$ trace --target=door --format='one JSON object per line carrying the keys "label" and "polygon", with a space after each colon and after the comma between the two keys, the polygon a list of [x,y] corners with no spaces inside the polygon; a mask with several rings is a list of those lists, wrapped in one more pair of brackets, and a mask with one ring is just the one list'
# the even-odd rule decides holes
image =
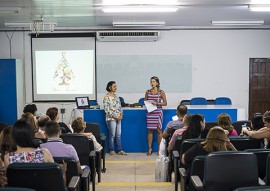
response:
{"label": "door", "polygon": [[250,58],[249,69],[249,119],[251,119],[254,113],[259,112],[263,114],[265,111],[270,110],[270,58]]}

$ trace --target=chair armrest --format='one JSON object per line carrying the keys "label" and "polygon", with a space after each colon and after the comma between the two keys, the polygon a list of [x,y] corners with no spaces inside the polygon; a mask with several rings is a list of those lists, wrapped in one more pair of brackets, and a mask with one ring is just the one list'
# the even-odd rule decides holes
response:
{"label": "chair armrest", "polygon": [[260,178],[257,178],[260,179],[258,181],[260,186],[263,186],[267,184]]}
{"label": "chair armrest", "polygon": [[84,178],[82,179],[87,178],[88,178],[90,174],[90,169],[84,169],[83,171],[83,175],[82,173],[81,178]]}
{"label": "chair armrest", "polygon": [[79,190],[79,185],[80,177],[78,176],[73,176],[69,183],[68,188],[69,191]]}
{"label": "chair armrest", "polygon": [[203,190],[203,184],[200,178],[198,177],[200,176],[191,176],[191,180],[189,181],[192,181],[193,186],[198,190]]}
{"label": "chair armrest", "polygon": [[105,135],[101,135],[100,137],[101,141],[105,141],[106,140],[106,136]]}
{"label": "chair armrest", "polygon": [[181,189],[179,190],[183,191],[181,190],[185,191],[187,187],[187,173],[185,168],[179,168],[180,180],[180,187]]}
{"label": "chair armrest", "polygon": [[90,158],[95,158],[96,156],[96,151],[91,151],[89,155]]}
{"label": "chair armrest", "polygon": [[171,152],[173,153],[174,158],[179,158],[180,156],[179,157],[179,153],[180,152],[176,151]]}

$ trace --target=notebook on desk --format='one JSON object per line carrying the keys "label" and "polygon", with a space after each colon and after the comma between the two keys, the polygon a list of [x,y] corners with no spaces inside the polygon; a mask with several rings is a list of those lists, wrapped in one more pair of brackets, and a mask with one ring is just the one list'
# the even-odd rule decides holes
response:
{"label": "notebook on desk", "polygon": [[75,97],[76,105],[77,105],[77,109],[89,109],[90,107],[89,97],[87,96],[83,97]]}

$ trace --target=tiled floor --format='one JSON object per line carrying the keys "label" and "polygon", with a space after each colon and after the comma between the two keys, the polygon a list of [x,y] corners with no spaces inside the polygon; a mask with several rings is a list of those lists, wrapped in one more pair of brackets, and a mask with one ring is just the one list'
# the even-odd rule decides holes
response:
{"label": "tiled floor", "polygon": [[157,157],[156,153],[153,153],[152,156],[147,156],[146,153],[128,153],[128,155],[126,156],[115,155],[115,156],[106,155],[106,173],[102,173],[101,182],[97,184],[96,189],[98,191],[174,191],[174,184],[170,182],[155,182],[155,161]]}

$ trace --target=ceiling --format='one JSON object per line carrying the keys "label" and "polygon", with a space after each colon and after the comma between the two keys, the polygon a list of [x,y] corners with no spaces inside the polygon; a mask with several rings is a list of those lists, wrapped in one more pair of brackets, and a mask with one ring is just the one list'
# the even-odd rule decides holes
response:
{"label": "ceiling", "polygon": [[[102,0],[0,0],[0,30],[15,30],[14,26],[10,27],[5,26],[5,23],[19,23],[16,28],[16,30],[29,30],[29,26],[22,28],[19,24],[21,23],[31,23],[35,20],[39,20],[42,18],[44,22],[56,22],[57,24],[54,30],[66,30],[70,29],[77,30],[91,29],[95,30],[106,29],[125,29],[129,28],[134,29],[144,29],[148,28],[153,29],[167,30],[188,29],[209,29],[222,28],[255,28],[270,29],[270,12],[253,12],[248,9],[248,5],[252,3],[251,0],[178,0],[178,5],[179,9],[177,12],[165,13],[104,13],[102,10]],[[259,26],[211,26],[211,20],[264,20],[264,24]],[[165,26],[153,27],[124,27],[120,28],[112,25],[113,22],[135,22],[165,22]],[[20,8],[19,13],[4,11],[10,7]]]}

